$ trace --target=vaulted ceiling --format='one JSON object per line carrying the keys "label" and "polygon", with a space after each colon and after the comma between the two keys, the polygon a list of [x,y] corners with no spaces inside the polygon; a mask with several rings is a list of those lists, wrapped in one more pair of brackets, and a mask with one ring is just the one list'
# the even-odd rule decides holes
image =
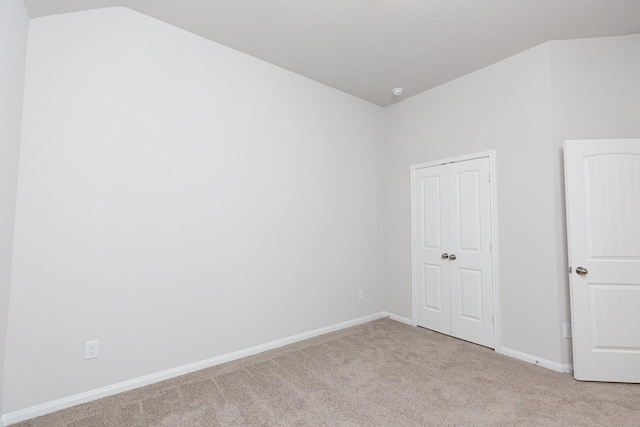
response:
{"label": "vaulted ceiling", "polygon": [[[61,13],[112,6],[125,6],[330,86],[382,106],[429,89],[549,40],[620,35],[640,32],[640,0],[49,0],[24,0],[31,18]],[[399,98],[392,96],[391,89],[403,86],[404,94]]]}

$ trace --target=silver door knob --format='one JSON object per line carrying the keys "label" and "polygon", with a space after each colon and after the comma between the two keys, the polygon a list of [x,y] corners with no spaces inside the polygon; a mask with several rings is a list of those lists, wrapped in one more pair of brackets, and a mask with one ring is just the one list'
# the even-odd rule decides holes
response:
{"label": "silver door knob", "polygon": [[451,254],[449,257],[449,259],[453,261],[454,260],[456,259],[456,255],[455,254]]}
{"label": "silver door knob", "polygon": [[447,253],[443,253],[441,256],[442,259],[447,259],[449,258],[449,254]]}
{"label": "silver door knob", "polygon": [[575,270],[578,275],[586,275],[588,274],[588,270],[585,268],[581,267],[577,267],[576,270]]}

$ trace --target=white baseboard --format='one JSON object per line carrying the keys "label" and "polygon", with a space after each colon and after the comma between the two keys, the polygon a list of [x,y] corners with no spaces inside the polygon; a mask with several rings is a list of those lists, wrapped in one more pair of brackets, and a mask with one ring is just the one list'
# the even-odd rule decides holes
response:
{"label": "white baseboard", "polygon": [[[381,312],[299,334],[256,346],[178,367],[85,392],[53,401],[5,414],[0,419],[0,426],[6,426],[91,401],[169,379],[192,372],[260,353],[300,341],[386,317],[408,325],[412,325],[411,319],[384,311]],[[573,365],[558,363],[505,347],[502,347],[495,352],[559,372],[568,373],[573,372]]]}
{"label": "white baseboard", "polygon": [[[543,367],[562,373],[573,373],[573,364],[563,364],[555,362],[505,347],[498,348],[495,352],[508,356]],[[411,319],[388,312],[383,312],[384,316],[396,321],[412,326],[413,324]]]}
{"label": "white baseboard", "polygon": [[256,354],[297,342],[385,317],[391,317],[387,312],[380,312],[374,314],[295,335],[256,346],[185,365],[140,377],[74,395],[2,415],[0,422],[0,426],[8,426],[12,424],[88,402],[172,378],[192,372]]}
{"label": "white baseboard", "polygon": [[384,316],[389,318],[392,320],[403,323],[408,325],[413,326],[413,323],[411,319],[401,316],[388,312],[383,312]]}
{"label": "white baseboard", "polygon": [[563,364],[534,356],[526,353],[504,347],[499,348],[501,349],[496,349],[496,352],[527,362],[553,370],[559,372],[565,373],[569,373],[573,372],[573,364]]}

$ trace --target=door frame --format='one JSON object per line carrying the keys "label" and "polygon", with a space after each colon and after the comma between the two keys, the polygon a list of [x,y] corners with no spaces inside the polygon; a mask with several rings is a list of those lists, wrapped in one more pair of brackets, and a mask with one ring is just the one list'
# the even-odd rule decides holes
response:
{"label": "door frame", "polygon": [[497,187],[496,154],[495,150],[488,151],[418,164],[410,165],[410,182],[411,204],[411,263],[412,297],[411,305],[412,309],[412,325],[417,327],[416,296],[416,277],[415,272],[416,256],[416,252],[414,243],[416,238],[415,197],[415,174],[416,170],[452,163],[485,158],[489,158],[489,168],[491,176],[490,194],[491,220],[492,255],[493,281],[492,285],[494,304],[494,351],[498,352],[501,347],[500,334],[500,313],[499,296],[498,253]]}

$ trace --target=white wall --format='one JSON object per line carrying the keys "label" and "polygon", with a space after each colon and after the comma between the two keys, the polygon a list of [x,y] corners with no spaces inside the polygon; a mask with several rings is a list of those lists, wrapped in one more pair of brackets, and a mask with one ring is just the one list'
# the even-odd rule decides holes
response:
{"label": "white wall", "polygon": [[[40,18],[30,25],[20,172],[2,413],[8,412],[383,310],[411,317],[411,285],[409,165],[488,150],[497,151],[500,310],[502,346],[556,362],[571,363],[570,340],[562,340],[560,324],[569,319],[561,145],[565,139],[631,137],[640,136],[640,35],[547,43],[384,109],[123,8],[115,8]],[[7,313],[27,17],[21,1],[12,0],[0,12],[0,92],[1,172],[0,313]],[[101,357],[90,362],[82,359],[83,342],[99,338]],[[4,343],[6,316],[0,316],[0,343]],[[359,289],[366,290],[367,300],[357,302]]]}
{"label": "white wall", "polygon": [[550,42],[387,108],[385,212],[387,269],[386,274],[388,311],[409,317],[411,313],[411,285],[409,165],[496,149],[498,161],[498,267],[502,346],[557,363],[572,364],[571,341],[561,337],[561,324],[570,321],[568,286],[562,157],[562,143],[567,139],[640,137],[640,35]]}
{"label": "white wall", "polygon": [[388,310],[406,317],[411,317],[410,198],[410,165],[496,149],[497,157],[498,271],[500,300],[499,307],[502,346],[556,362],[561,360],[560,340],[561,334],[558,292],[559,249],[556,244],[554,164],[552,158],[550,71],[550,44],[544,44],[387,108],[385,215],[387,225],[385,257],[389,260],[385,277],[388,286]]}
{"label": "white wall", "polygon": [[[3,396],[5,341],[7,328],[14,222],[21,127],[25,61],[28,26],[29,22],[23,0],[5,0],[0,8],[0,396]],[[0,415],[2,412],[2,401],[0,397]]]}
{"label": "white wall", "polygon": [[[381,311],[382,241],[382,108],[124,8],[113,8],[34,19],[31,23],[27,60],[24,119],[6,365],[5,413],[358,317]],[[100,358],[83,361],[83,342],[100,339]],[[358,302],[359,289],[366,290],[366,301]]]}
{"label": "white wall", "polygon": [[[564,205],[563,167],[562,146],[564,141],[570,139],[627,138],[640,137],[640,34],[630,36],[572,40],[553,42],[551,46],[552,74],[554,180],[561,184],[555,186],[555,210],[557,242],[555,251],[562,255],[562,265],[567,266],[566,245],[566,229]],[[561,306],[561,317],[568,323],[570,319],[568,277],[563,267],[558,278]],[[570,341],[564,340],[563,345],[563,363],[571,363]]]}

